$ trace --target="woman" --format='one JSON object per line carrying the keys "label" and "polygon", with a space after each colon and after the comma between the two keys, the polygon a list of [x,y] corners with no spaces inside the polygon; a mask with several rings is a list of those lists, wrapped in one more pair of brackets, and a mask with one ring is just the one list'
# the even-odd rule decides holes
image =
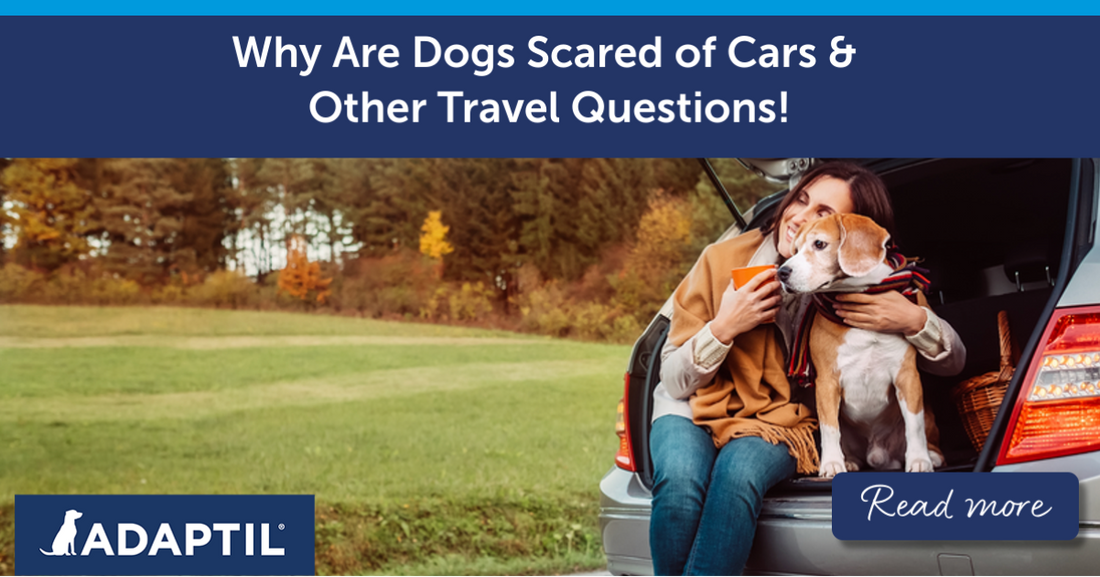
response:
{"label": "woman", "polygon": [[[727,272],[736,267],[779,263],[791,256],[791,246],[802,225],[836,212],[867,215],[893,234],[893,212],[885,186],[877,176],[856,164],[826,163],[809,170],[778,206],[775,217],[764,227],[708,247],[676,292],[668,342],[662,352],[661,384],[656,387],[650,443],[655,475],[650,541],[655,571],[660,575],[740,575],[749,555],[764,494],[769,488],[796,473],[816,473],[817,462],[812,405],[786,379],[785,351],[791,349],[794,327],[805,311],[806,297],[781,294],[774,269],[759,275],[736,291]],[[851,327],[902,334],[917,348],[921,368],[942,376],[959,373],[965,361],[965,350],[955,331],[926,307],[914,304],[895,291],[872,295],[842,295],[838,313]]]}

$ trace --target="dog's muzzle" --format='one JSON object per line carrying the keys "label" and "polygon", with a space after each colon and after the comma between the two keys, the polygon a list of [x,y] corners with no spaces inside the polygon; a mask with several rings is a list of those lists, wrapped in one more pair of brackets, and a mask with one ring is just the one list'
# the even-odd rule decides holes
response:
{"label": "dog's muzzle", "polygon": [[796,292],[788,284],[792,271],[789,266],[784,265],[777,268],[777,278],[781,285],[783,292],[789,294]]}

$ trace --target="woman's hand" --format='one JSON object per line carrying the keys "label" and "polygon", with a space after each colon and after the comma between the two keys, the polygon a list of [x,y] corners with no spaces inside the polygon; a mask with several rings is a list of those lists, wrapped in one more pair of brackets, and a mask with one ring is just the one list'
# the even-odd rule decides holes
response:
{"label": "woman's hand", "polygon": [[836,308],[837,314],[842,317],[847,325],[857,328],[884,333],[898,333],[911,337],[923,330],[927,317],[926,311],[895,290],[877,294],[849,293],[838,295],[837,300],[843,303]]}
{"label": "woman's hand", "polygon": [[719,309],[711,324],[711,330],[715,337],[724,344],[730,344],[735,337],[748,331],[763,323],[774,321],[781,298],[778,292],[780,285],[775,279],[776,269],[769,269],[757,275],[738,290],[734,289],[732,280],[723,294]]}

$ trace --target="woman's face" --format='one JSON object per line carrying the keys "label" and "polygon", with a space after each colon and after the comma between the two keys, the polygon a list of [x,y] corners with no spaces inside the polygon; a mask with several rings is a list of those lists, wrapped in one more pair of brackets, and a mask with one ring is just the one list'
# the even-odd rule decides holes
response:
{"label": "woman's face", "polygon": [[850,213],[854,209],[848,184],[842,180],[827,176],[822,176],[802,190],[799,197],[791,203],[781,217],[776,233],[778,237],[778,251],[783,258],[792,257],[791,246],[800,229],[804,225],[817,219],[835,213]]}

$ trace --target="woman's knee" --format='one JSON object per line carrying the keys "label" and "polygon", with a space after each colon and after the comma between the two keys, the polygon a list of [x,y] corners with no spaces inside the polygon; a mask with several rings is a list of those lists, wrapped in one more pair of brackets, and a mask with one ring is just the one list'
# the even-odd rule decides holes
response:
{"label": "woman's knee", "polygon": [[654,460],[654,485],[667,485],[671,487],[692,487],[705,491],[710,481],[713,464],[712,460],[696,458],[699,456],[683,456],[686,458],[678,458],[666,459],[660,462]]}
{"label": "woman's knee", "polygon": [[701,506],[705,499],[709,484],[709,471],[696,474],[679,471],[669,471],[663,474],[655,470],[653,491],[654,499],[670,504],[677,504],[692,507]]}
{"label": "woman's knee", "polygon": [[677,416],[666,416],[658,419],[654,424],[650,440],[654,472],[654,492],[667,492],[668,494],[701,495],[705,493],[709,484],[716,451],[708,434],[685,418]]}
{"label": "woman's knee", "polygon": [[756,437],[748,437],[733,440],[720,451],[713,467],[710,486],[717,490],[759,499],[773,486],[794,474],[796,463],[784,444],[774,445]]}

